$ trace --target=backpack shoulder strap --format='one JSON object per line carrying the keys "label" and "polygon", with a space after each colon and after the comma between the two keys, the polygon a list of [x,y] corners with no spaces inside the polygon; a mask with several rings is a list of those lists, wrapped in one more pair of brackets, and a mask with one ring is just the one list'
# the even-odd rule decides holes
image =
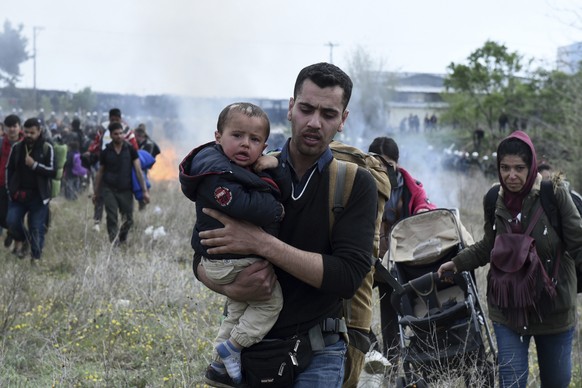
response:
{"label": "backpack shoulder strap", "polygon": [[331,205],[330,214],[330,225],[332,224],[335,218],[336,212],[338,213],[343,210],[343,202],[342,189],[345,184],[346,174],[346,170],[347,168],[344,162],[333,159],[330,165],[330,181],[329,204]]}
{"label": "backpack shoulder strap", "polygon": [[543,208],[542,206],[538,206],[534,214],[531,219],[530,218],[529,224],[525,232],[524,231],[524,235],[530,235],[534,227],[538,221],[540,217],[543,212]]}
{"label": "backpack shoulder strap", "polygon": [[[557,233],[561,241],[563,239],[563,235],[561,223],[560,214],[554,189],[554,184],[550,181],[542,181],[540,188],[540,197],[541,207],[543,208],[544,212],[549,219],[551,225]],[[554,262],[552,274],[552,280],[556,283],[562,254],[562,250],[559,247]]]}
{"label": "backpack shoulder strap", "polygon": [[484,217],[486,221],[488,220],[493,227],[495,224],[495,212],[496,204],[499,193],[500,185],[496,184],[496,185],[492,186],[489,190],[484,197],[483,201],[484,213]]}
{"label": "backpack shoulder strap", "polygon": [[540,199],[542,207],[545,213],[549,219],[550,223],[557,233],[562,240],[563,234],[561,224],[560,213],[558,207],[557,200],[555,195],[554,186],[551,181],[542,181],[540,189]]}
{"label": "backpack shoulder strap", "polygon": [[335,217],[343,211],[351,193],[358,167],[356,164],[340,160],[334,158],[330,164],[329,171],[330,176],[329,191],[329,197],[328,201],[330,209],[329,213],[330,234],[331,236],[331,230],[335,221]]}
{"label": "backpack shoulder strap", "polygon": [[[332,231],[336,216],[340,214],[344,209],[352,190],[358,166],[354,163],[344,161],[333,158],[329,167],[329,196],[328,200],[329,208],[329,237],[331,242]],[[350,299],[344,299],[343,304],[344,316],[348,322],[351,320],[352,312]]]}

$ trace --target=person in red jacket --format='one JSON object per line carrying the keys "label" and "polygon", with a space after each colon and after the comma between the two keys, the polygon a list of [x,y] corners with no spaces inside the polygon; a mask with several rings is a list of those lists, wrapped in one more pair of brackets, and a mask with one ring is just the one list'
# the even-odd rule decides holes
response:
{"label": "person in red jacket", "polygon": [[[436,205],[429,200],[421,182],[413,178],[410,173],[399,165],[399,149],[395,140],[387,137],[378,137],[373,140],[369,147],[369,152],[381,155],[389,176],[391,185],[391,197],[386,203],[380,233],[380,259],[384,256],[388,248],[390,230],[395,223],[412,215],[425,211],[435,209]],[[397,314],[391,304],[390,299],[393,289],[388,283],[377,282],[380,299],[381,325],[383,344],[383,354],[393,365],[397,359],[399,351],[399,343]],[[365,368],[371,372],[375,372],[379,370],[378,365]],[[367,354],[368,358],[377,359],[373,355]],[[382,366],[388,366],[388,362],[384,362]],[[374,336],[371,330],[371,336]]]}
{"label": "person in red jacket", "polygon": [[13,237],[8,230],[8,226],[6,221],[8,209],[8,204],[9,200],[6,185],[6,167],[12,147],[14,144],[23,140],[24,136],[21,126],[21,119],[16,115],[12,114],[5,117],[4,121],[3,134],[2,138],[0,140],[0,226],[8,231],[4,241],[4,245],[7,249],[12,245]]}

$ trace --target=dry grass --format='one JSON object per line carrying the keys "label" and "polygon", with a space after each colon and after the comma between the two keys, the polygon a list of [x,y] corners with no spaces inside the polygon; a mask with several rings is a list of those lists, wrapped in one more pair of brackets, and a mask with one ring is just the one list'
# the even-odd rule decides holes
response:
{"label": "dry grass", "polygon": [[[81,196],[77,202],[66,202],[61,197],[52,202],[53,222],[48,233],[42,262],[33,268],[28,260],[19,260],[4,249],[0,267],[0,386],[63,387],[189,387],[201,385],[202,376],[211,354],[211,344],[220,322],[223,299],[209,291],[193,278],[191,267],[190,233],[195,218],[194,207],[181,193],[176,182],[154,185],[152,192],[153,203],[143,212],[134,212],[135,222],[126,247],[114,248],[108,242],[104,226],[99,234],[91,230],[93,209],[87,196]],[[455,177],[444,185],[462,185],[463,198],[462,217],[471,232],[479,236],[481,217],[478,208],[485,185],[471,184],[462,177]],[[581,387],[581,351],[578,338],[574,353],[576,386]],[[155,240],[144,232],[150,226],[157,227],[164,226],[167,235]],[[532,361],[532,386],[539,385]],[[453,377],[447,386],[455,386]]]}
{"label": "dry grass", "polygon": [[[0,386],[79,386],[110,387],[195,386],[200,381],[203,368],[207,365],[211,350],[210,344],[215,334],[220,318],[222,300],[193,279],[191,268],[191,250],[189,242],[194,215],[192,206],[181,194],[176,184],[166,185],[157,184],[152,191],[153,203],[143,212],[135,212],[135,224],[126,247],[112,248],[103,229],[99,235],[91,230],[93,209],[86,195],[75,202],[66,202],[60,198],[52,202],[53,222],[48,233],[42,262],[35,268],[26,260],[18,260],[6,250],[0,264],[0,363],[2,367]],[[149,226],[159,227],[163,225],[168,235],[155,240],[143,232]]]}

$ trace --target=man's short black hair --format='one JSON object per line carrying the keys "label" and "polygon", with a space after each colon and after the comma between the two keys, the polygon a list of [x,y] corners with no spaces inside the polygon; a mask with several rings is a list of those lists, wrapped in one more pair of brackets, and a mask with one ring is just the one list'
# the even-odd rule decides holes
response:
{"label": "man's short black hair", "polygon": [[347,107],[352,94],[353,83],[350,77],[342,70],[333,64],[322,62],[305,67],[300,72],[297,77],[294,89],[294,99],[296,99],[302,88],[305,80],[309,79],[319,87],[321,88],[338,86],[343,89],[343,96],[342,100],[344,111]]}
{"label": "man's short black hair", "polygon": [[121,118],[122,116],[121,110],[117,108],[111,108],[109,112],[109,117],[117,117]]}
{"label": "man's short black hair", "polygon": [[543,171],[551,171],[552,169],[551,165],[548,163],[544,161],[542,161],[538,166],[538,167],[537,171],[541,173]]}
{"label": "man's short black hair", "polygon": [[71,126],[73,130],[79,130],[81,126],[81,122],[79,118],[74,118],[71,123]]}
{"label": "man's short black hair", "polygon": [[23,125],[24,128],[27,128],[36,127],[40,129],[41,127],[41,125],[38,119],[39,118],[33,117],[35,118],[30,118],[25,121]]}
{"label": "man's short black hair", "polygon": [[123,125],[121,123],[117,122],[114,122],[109,124],[108,129],[111,133],[112,132],[118,129],[122,129],[123,131]]}
{"label": "man's short black hair", "polygon": [[21,120],[20,120],[19,116],[18,116],[14,114],[9,114],[11,115],[6,116],[4,120],[4,125],[7,125],[5,126],[10,127],[21,124]]}

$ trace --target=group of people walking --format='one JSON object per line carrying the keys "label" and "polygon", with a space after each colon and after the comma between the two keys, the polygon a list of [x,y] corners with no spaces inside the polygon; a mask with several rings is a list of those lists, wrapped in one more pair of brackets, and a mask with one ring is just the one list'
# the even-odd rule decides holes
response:
{"label": "group of people walking", "polygon": [[[25,258],[29,247],[33,263],[41,259],[49,213],[48,204],[51,198],[51,180],[56,177],[55,158],[52,144],[46,141],[42,135],[41,126],[37,118],[27,119],[22,125],[19,117],[15,115],[9,115],[4,120],[4,130],[0,160],[0,189],[2,198],[0,218],[1,226],[7,230],[4,245],[9,248],[12,244],[14,254],[20,258]],[[26,215],[28,228],[23,223]]]}
{"label": "group of people walking", "polygon": [[[116,108],[110,110],[110,121],[106,128],[101,128],[91,144],[82,128],[80,120],[76,117],[71,122],[71,128],[51,133],[40,119],[33,116],[22,123],[19,116],[12,114],[4,117],[0,153],[0,225],[5,231],[4,246],[20,259],[29,256],[34,264],[41,259],[45,237],[49,224],[51,199],[61,194],[58,189],[63,181],[62,194],[68,200],[76,200],[78,193],[90,187],[90,179],[94,177],[93,183],[95,210],[95,220],[99,223],[104,207],[107,214],[107,230],[111,242],[124,243],[133,222],[134,181],[140,192],[140,203],[145,207],[150,200],[149,189],[138,153],[140,145],[130,129],[121,124],[121,111]],[[142,147],[150,149],[140,152],[150,157],[148,167],[152,166],[155,160],[150,145],[155,144],[148,136],[144,126],[140,129]],[[119,226],[119,214],[122,220]]]}

